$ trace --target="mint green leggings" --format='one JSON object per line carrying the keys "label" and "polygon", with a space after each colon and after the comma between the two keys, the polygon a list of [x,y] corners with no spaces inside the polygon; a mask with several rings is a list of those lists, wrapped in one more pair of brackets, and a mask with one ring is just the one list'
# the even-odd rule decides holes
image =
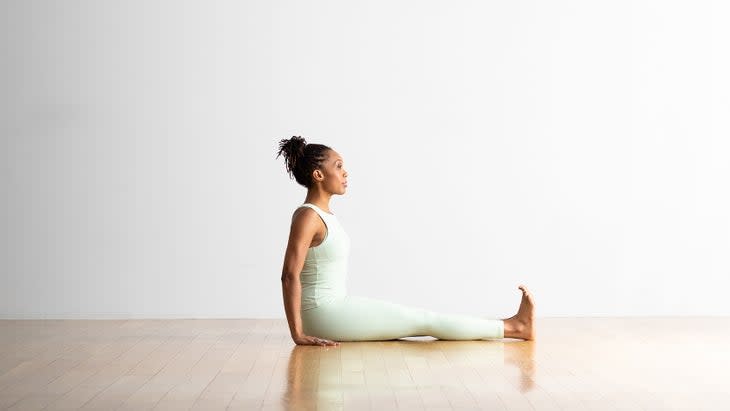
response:
{"label": "mint green leggings", "polygon": [[474,316],[443,314],[423,309],[363,297],[349,296],[336,298],[332,301],[301,312],[304,333],[308,335],[339,341],[356,341],[389,340],[414,336],[430,336],[444,340],[504,339],[504,322],[499,319],[487,319]]}

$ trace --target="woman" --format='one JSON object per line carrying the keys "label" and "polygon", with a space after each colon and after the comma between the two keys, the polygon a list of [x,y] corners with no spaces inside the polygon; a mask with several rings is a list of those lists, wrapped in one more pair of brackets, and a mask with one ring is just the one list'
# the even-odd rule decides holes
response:
{"label": "woman", "polygon": [[347,186],[347,175],[342,157],[330,147],[319,144],[308,144],[299,136],[280,140],[277,158],[284,154],[287,172],[300,184],[308,189],[304,204],[294,211],[281,277],[285,310],[292,339],[298,345],[339,345],[338,341],[390,340],[412,336],[432,336],[439,339],[458,340],[513,338],[532,340],[535,335],[533,327],[534,306],[531,294],[524,286],[518,286],[522,291],[522,300],[516,315],[505,319],[485,319],[471,316],[442,314],[431,311],[368,298],[346,295],[347,265],[350,247],[350,239],[337,218],[330,210],[329,201],[333,194],[345,194]]}

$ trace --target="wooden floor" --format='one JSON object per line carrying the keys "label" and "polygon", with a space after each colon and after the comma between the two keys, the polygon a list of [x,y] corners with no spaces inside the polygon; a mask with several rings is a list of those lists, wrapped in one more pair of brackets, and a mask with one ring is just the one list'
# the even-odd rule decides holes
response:
{"label": "wooden floor", "polygon": [[0,320],[0,409],[20,410],[61,409],[133,410],[156,409],[244,410],[415,409],[562,410],[730,410],[730,318],[539,318],[535,342],[508,339],[488,341],[440,341],[425,337],[397,341],[344,343],[337,347],[294,346],[284,320]]}

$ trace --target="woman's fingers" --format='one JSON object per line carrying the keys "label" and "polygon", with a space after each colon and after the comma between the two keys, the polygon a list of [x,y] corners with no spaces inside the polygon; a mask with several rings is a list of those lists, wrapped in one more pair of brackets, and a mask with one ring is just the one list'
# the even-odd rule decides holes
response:
{"label": "woman's fingers", "polygon": [[339,342],[313,336],[304,336],[295,338],[295,343],[299,345],[310,345],[331,346],[336,346],[340,345]]}
{"label": "woman's fingers", "polygon": [[326,339],[319,338],[315,337],[315,343],[320,344],[318,345],[326,346],[328,345],[335,346],[340,344],[337,342]]}

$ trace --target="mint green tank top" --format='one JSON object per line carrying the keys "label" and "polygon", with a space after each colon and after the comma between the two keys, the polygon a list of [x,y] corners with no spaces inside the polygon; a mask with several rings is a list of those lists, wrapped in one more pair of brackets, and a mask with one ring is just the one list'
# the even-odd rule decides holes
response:
{"label": "mint green tank top", "polygon": [[301,300],[301,310],[308,310],[330,302],[346,295],[346,285],[347,269],[350,247],[350,239],[335,215],[328,213],[311,203],[304,203],[301,207],[309,207],[316,211],[326,225],[327,231],[324,239],[319,245],[309,248],[300,277],[302,289]]}

